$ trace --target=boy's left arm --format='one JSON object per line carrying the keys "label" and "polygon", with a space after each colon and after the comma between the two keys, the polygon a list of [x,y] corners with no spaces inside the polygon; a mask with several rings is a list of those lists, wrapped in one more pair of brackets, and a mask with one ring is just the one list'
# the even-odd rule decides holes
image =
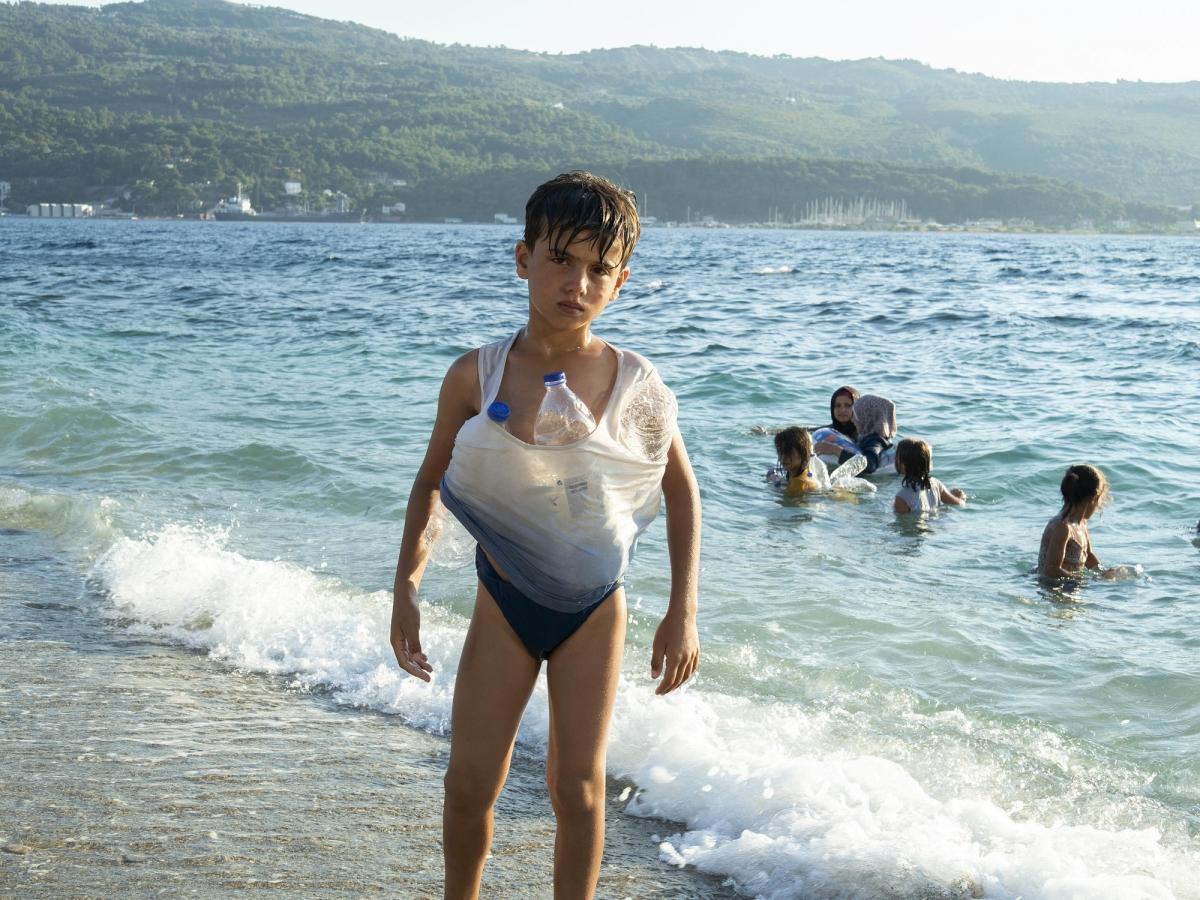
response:
{"label": "boy's left arm", "polygon": [[676,433],[669,450],[662,486],[667,518],[667,534],[671,571],[671,593],[667,611],[655,634],[651,663],[651,678],[664,677],[655,694],[666,694],[685,683],[699,667],[699,644],[696,620],[701,529],[701,505],[697,483],[681,436]]}

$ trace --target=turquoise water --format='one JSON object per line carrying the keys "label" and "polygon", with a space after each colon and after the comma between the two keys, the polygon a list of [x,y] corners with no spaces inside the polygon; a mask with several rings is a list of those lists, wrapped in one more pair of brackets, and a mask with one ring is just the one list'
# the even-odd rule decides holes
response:
{"label": "turquoise water", "polygon": [[[651,528],[628,577],[632,619],[609,765],[628,815],[666,819],[644,856],[718,875],[745,896],[1200,897],[1200,640],[1194,627],[1200,575],[1200,378],[1200,244],[1188,239],[878,234],[660,229],[646,231],[621,298],[600,320],[597,334],[651,357],[680,399],[680,422],[704,496],[700,678],[679,696],[653,701],[647,674],[650,641],[668,589],[663,525]],[[71,570],[114,635],[201,650],[186,665],[278,675],[369,715],[439,736],[447,728],[453,673],[473,595],[472,546],[459,529],[444,534],[423,587],[434,685],[400,679],[385,646],[388,594],[408,490],[429,433],[438,383],[451,359],[522,325],[524,287],[511,270],[515,228],[25,221],[0,220],[0,529],[47,536],[56,550],[43,564]],[[760,484],[773,447],[751,427],[827,422],[829,393],[843,382],[896,400],[901,434],[931,441],[936,475],[970,495],[968,508],[908,521],[890,514],[895,478],[875,477],[876,495],[785,501]],[[1096,463],[1112,480],[1113,502],[1091,525],[1102,562],[1131,567],[1128,576],[1055,593],[1028,576],[1066,464]],[[535,759],[545,741],[545,700],[540,688],[521,727],[521,751]]]}

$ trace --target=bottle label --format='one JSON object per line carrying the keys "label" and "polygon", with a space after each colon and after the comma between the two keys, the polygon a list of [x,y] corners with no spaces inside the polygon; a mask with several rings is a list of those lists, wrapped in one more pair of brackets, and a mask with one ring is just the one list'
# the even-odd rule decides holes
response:
{"label": "bottle label", "polygon": [[563,479],[559,482],[562,486],[567,499],[567,507],[569,515],[573,518],[578,518],[583,514],[587,500],[586,494],[589,484],[587,476],[581,475]]}

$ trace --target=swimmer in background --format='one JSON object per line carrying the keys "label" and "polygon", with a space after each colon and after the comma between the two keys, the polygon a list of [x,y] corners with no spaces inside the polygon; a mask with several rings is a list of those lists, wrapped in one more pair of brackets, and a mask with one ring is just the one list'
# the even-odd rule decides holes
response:
{"label": "swimmer in background", "polygon": [[[1060,486],[1063,502],[1062,510],[1046,524],[1040,543],[1037,574],[1046,578],[1062,578],[1076,576],[1086,570],[1100,570],[1100,562],[1093,550],[1087,521],[1109,500],[1108,480],[1099,469],[1090,465],[1073,465],[1067,469]],[[1107,570],[1100,573],[1108,577],[1115,577],[1117,570]]]}
{"label": "swimmer in background", "polygon": [[938,479],[931,476],[932,460],[932,449],[926,441],[915,439],[904,439],[897,444],[895,467],[902,480],[901,490],[896,494],[893,505],[895,513],[927,512],[938,508],[942,505],[961,506],[966,504],[966,494],[959,488],[949,489]]}
{"label": "swimmer in background", "polygon": [[[858,450],[868,460],[863,474],[872,474],[881,466],[884,452],[892,446],[890,441],[896,432],[895,404],[883,397],[868,394],[862,396],[854,402],[852,409],[853,419],[859,435]],[[843,451],[839,462],[844,462],[853,454],[848,451]]]}
{"label": "swimmer in background", "polygon": [[810,433],[804,428],[793,426],[776,433],[774,440],[779,464],[767,472],[766,479],[773,486],[782,488],[787,494],[792,495],[821,489],[828,479],[821,480],[815,468],[824,465],[813,453],[813,443]]}
{"label": "swimmer in background", "polygon": [[[858,443],[858,431],[853,418],[853,406],[860,396],[859,392],[851,386],[841,386],[832,395],[830,401],[830,409],[831,423],[826,427],[843,435],[854,443]],[[843,448],[834,443],[819,441],[814,445],[814,451],[818,456],[829,455],[837,457]]]}

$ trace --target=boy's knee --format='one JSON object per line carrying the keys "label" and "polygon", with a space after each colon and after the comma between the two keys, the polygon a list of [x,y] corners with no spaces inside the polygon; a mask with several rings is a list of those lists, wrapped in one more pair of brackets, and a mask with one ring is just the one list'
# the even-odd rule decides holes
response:
{"label": "boy's knee", "polygon": [[594,816],[603,809],[605,782],[604,772],[565,772],[560,769],[552,775],[548,772],[547,781],[551,803],[556,816]]}
{"label": "boy's knee", "polygon": [[453,812],[465,814],[482,814],[492,807],[495,801],[494,779],[490,779],[468,768],[451,766],[447,771],[443,780],[445,796],[444,802],[447,809]]}

